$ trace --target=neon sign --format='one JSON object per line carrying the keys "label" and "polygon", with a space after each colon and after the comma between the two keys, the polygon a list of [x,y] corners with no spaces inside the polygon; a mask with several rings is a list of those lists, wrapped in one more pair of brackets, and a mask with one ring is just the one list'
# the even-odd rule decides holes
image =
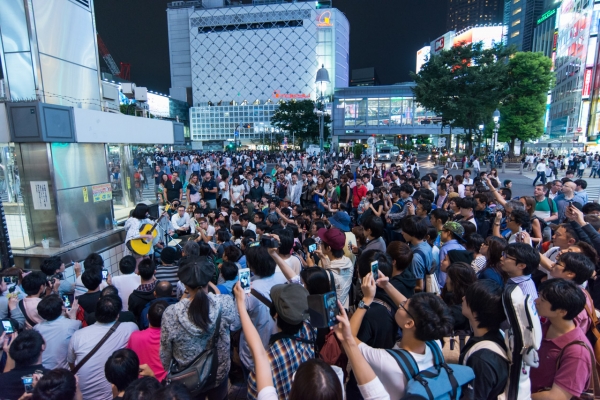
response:
{"label": "neon sign", "polygon": [[330,27],[332,26],[331,19],[331,11],[326,11],[321,14],[317,16],[317,26],[322,27]]}
{"label": "neon sign", "polygon": [[280,93],[280,91],[276,89],[273,93],[273,97],[277,99],[309,99],[311,98],[310,94],[305,94],[299,93],[301,94],[296,94]]}
{"label": "neon sign", "polygon": [[537,21],[538,26],[540,24],[552,16],[556,14],[557,9],[552,9],[543,14]]}

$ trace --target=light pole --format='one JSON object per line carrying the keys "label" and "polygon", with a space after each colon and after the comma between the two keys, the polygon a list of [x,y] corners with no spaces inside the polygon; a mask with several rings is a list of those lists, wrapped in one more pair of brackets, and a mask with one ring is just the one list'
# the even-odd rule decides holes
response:
{"label": "light pole", "polygon": [[492,141],[492,152],[493,158],[492,165],[496,164],[495,163],[495,149],[499,127],[500,113],[498,109],[496,109],[493,114],[494,128],[493,136]]}
{"label": "light pole", "polygon": [[320,150],[320,163],[322,169],[324,166],[323,162],[324,142],[324,101],[323,92],[326,87],[330,82],[329,75],[327,70],[322,63],[322,67],[317,71],[316,79],[315,82],[319,91],[319,112],[317,112],[319,119],[319,128]]}

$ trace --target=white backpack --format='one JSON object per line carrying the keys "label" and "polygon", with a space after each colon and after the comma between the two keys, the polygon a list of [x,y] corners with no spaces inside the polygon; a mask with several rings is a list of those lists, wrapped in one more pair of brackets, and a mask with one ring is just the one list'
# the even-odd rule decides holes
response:
{"label": "white backpack", "polygon": [[505,332],[505,339],[508,350],[508,359],[510,363],[508,386],[506,393],[508,398],[518,400],[529,399],[531,395],[530,372],[531,367],[537,368],[539,364],[539,359],[537,351],[540,347],[542,339],[542,327],[533,300],[530,295],[525,295],[518,285],[509,284],[504,287],[503,298],[503,304],[509,327]]}

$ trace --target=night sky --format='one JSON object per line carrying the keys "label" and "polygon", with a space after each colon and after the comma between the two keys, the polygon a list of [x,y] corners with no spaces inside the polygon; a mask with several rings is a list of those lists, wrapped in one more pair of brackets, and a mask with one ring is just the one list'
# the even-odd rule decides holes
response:
{"label": "night sky", "polygon": [[[333,5],[345,13],[350,23],[350,69],[369,67],[375,67],[381,84],[391,84],[410,80],[408,71],[415,71],[416,51],[445,32],[447,5],[447,0],[333,0]],[[131,80],[139,86],[146,86],[150,90],[168,94],[170,82],[166,10],[167,0],[95,0],[95,7],[97,30],[116,62],[131,62]],[[101,59],[100,64],[104,69],[107,65]]]}

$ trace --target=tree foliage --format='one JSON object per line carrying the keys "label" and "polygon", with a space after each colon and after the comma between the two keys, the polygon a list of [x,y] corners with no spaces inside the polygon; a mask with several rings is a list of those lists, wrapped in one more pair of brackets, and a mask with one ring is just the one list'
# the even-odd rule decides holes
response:
{"label": "tree foliage", "polygon": [[[288,131],[288,140],[291,142],[293,136],[300,147],[304,142],[313,143],[318,143],[319,139],[319,118],[314,111],[316,107],[315,102],[311,100],[306,100],[298,101],[292,100],[280,104],[279,108],[274,114],[271,119],[271,125],[284,131]],[[329,129],[328,125],[331,121],[330,116],[326,114],[324,118],[325,123],[324,130],[324,142],[329,138]]]}
{"label": "tree foliage", "polygon": [[514,153],[514,145],[516,140],[526,141],[538,138],[544,133],[544,122],[543,117],[545,112],[548,92],[554,81],[554,75],[551,71],[552,61],[541,53],[519,52],[512,57],[508,64],[508,75],[506,83],[505,95],[500,108],[501,122],[498,137],[499,142],[509,142],[510,152]]}
{"label": "tree foliage", "polygon": [[504,89],[507,76],[507,59],[513,53],[513,49],[505,47],[500,44],[490,49],[483,49],[483,44],[478,43],[457,46],[432,56],[418,74],[411,74],[417,85],[413,90],[417,102],[442,117],[445,122],[454,128],[463,128],[468,144],[472,149],[472,135],[479,141],[483,137],[483,133],[480,129],[480,124],[489,122],[494,111],[498,106],[504,95]]}

